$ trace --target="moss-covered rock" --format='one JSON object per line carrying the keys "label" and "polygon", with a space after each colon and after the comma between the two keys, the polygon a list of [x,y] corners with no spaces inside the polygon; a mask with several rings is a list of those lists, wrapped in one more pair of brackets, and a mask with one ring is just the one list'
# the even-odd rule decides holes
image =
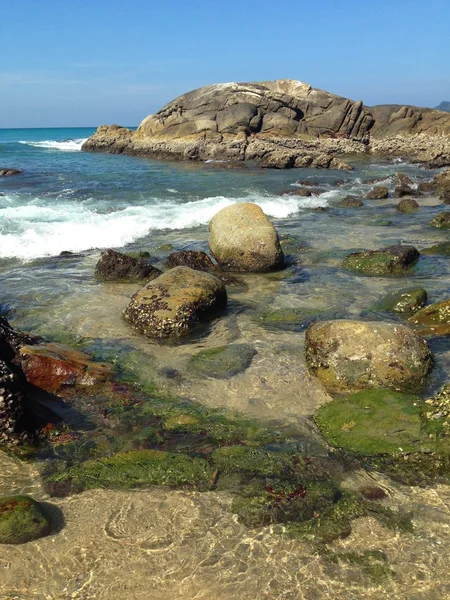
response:
{"label": "moss-covered rock", "polygon": [[210,485],[213,474],[213,469],[205,459],[191,457],[185,454],[168,452],[156,450],[137,450],[118,454],[107,458],[87,461],[63,471],[49,476],[46,481],[52,494],[57,496],[93,488],[133,488],[148,485],[164,485],[173,487],[184,486],[204,488]]}
{"label": "moss-covered rock", "polygon": [[443,229],[450,229],[450,212],[442,212],[440,213],[434,217],[430,224],[434,227],[436,228]]}
{"label": "moss-covered rock", "polygon": [[192,372],[199,375],[220,379],[224,379],[232,377],[246,370],[250,365],[256,351],[253,347],[247,344],[230,344],[230,345],[206,349],[200,351],[191,358],[188,364],[188,369]]}
{"label": "moss-covered rock", "polygon": [[329,391],[338,393],[373,388],[390,388],[407,392],[421,389],[431,368],[431,353],[426,342],[406,326],[392,323],[338,320],[316,323],[310,326],[306,332],[305,343],[306,362],[311,373],[318,377]]}
{"label": "moss-covered rock", "polygon": [[426,304],[428,298],[427,293],[423,288],[408,288],[393,292],[383,297],[379,302],[375,304],[372,310],[379,311],[391,311],[396,313],[409,315],[416,312]]}
{"label": "moss-covered rock", "polygon": [[387,198],[389,194],[389,190],[387,186],[375,186],[366,194],[365,198],[370,200],[377,199],[385,199]]}
{"label": "moss-covered rock", "polygon": [[423,335],[446,335],[450,334],[450,300],[446,300],[444,301],[432,304],[423,308],[410,317],[408,321],[409,324],[414,327]]}
{"label": "moss-covered rock", "polygon": [[300,307],[298,308],[284,308],[268,311],[264,311],[257,316],[257,322],[264,327],[268,329],[279,329],[289,331],[301,331],[307,328],[310,324],[319,320],[327,320],[338,317],[343,315],[342,309],[335,309],[331,308],[322,310],[313,308]]}
{"label": "moss-covered rock", "polygon": [[422,429],[422,424],[419,405],[419,400],[416,396],[404,394],[384,389],[362,391],[352,395],[336,399],[320,408],[315,416],[315,420],[324,437],[334,446],[363,455],[396,454],[418,451],[425,439]]}
{"label": "moss-covered rock", "polygon": [[134,328],[148,337],[157,338],[178,337],[186,334],[202,321],[215,314],[226,306],[227,298],[225,287],[222,282],[211,274],[181,266],[171,269],[146,285],[134,295],[123,313],[124,319]]}
{"label": "moss-covered rock", "polygon": [[260,475],[270,477],[279,477],[285,472],[286,476],[299,469],[302,462],[297,455],[280,452],[272,452],[264,449],[245,446],[225,446],[217,449],[212,453],[211,457],[215,466],[223,473],[229,473],[240,471],[255,475]]}
{"label": "moss-covered rock", "polygon": [[382,249],[370,251],[356,252],[352,253],[345,258],[342,265],[343,268],[359,274],[376,276],[391,275],[402,275],[412,266],[416,263],[420,255],[417,249],[412,246],[392,246]]}
{"label": "moss-covered rock", "polygon": [[21,495],[16,496],[0,497],[0,544],[22,544],[47,535],[51,529],[51,521],[49,516],[42,505],[29,496]]}
{"label": "moss-covered rock", "polygon": [[388,558],[385,552],[378,550],[366,550],[362,552],[353,551],[341,552],[335,552],[327,550],[321,554],[325,560],[333,564],[339,565],[346,564],[360,569],[362,574],[377,583],[383,583],[386,579],[390,579],[395,576],[395,573],[389,565]]}
{"label": "moss-covered rock", "polygon": [[450,242],[442,242],[427,248],[422,249],[420,252],[422,254],[427,255],[450,256]]}
{"label": "moss-covered rock", "polygon": [[396,211],[407,214],[416,212],[420,207],[416,200],[415,200],[411,198],[405,198],[399,202],[396,207]]}

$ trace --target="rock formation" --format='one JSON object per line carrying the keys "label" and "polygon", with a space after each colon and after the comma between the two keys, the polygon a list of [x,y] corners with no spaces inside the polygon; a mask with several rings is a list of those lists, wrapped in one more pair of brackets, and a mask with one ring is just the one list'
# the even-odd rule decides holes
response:
{"label": "rock formation", "polygon": [[418,160],[437,161],[441,167],[450,163],[450,114],[433,109],[394,105],[384,105],[368,108],[360,100],[356,102],[312,87],[308,84],[293,80],[278,80],[270,82],[213,84],[187,93],[170,102],[155,114],[144,119],[135,132],[117,125],[99,127],[96,133],[84,143],[82,150],[122,153],[160,158],[188,160],[225,160],[233,162],[254,161],[266,167],[276,168],[307,167],[347,169],[352,168],[338,157],[371,151],[381,154],[410,156]]}

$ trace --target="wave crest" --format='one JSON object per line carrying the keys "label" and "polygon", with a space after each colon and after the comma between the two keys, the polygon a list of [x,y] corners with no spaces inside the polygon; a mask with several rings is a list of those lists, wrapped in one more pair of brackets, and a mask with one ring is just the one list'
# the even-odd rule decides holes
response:
{"label": "wave crest", "polygon": [[71,139],[63,141],[50,140],[38,141],[19,141],[19,143],[35,147],[47,149],[51,149],[63,151],[80,151],[83,144],[88,138],[80,138],[78,139]]}

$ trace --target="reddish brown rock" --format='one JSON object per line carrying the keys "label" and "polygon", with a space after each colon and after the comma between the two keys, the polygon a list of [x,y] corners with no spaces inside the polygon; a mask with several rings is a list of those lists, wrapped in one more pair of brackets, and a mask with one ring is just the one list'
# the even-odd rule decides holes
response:
{"label": "reddish brown rock", "polygon": [[55,343],[28,346],[22,346],[19,351],[19,359],[24,373],[28,382],[51,393],[55,393],[69,386],[90,386],[104,382],[112,376],[112,371],[109,365],[93,362],[86,354]]}

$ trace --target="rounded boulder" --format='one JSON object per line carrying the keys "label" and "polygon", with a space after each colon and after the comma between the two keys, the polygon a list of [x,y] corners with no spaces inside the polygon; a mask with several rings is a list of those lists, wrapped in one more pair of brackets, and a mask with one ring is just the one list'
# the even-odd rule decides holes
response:
{"label": "rounded boulder", "polygon": [[150,338],[159,338],[178,337],[186,334],[198,324],[214,315],[227,305],[227,293],[224,285],[219,279],[208,273],[191,269],[187,267],[180,266],[169,270],[150,282],[140,290],[133,295],[123,314],[125,320],[135,329]]}
{"label": "rounded boulder", "polygon": [[373,388],[390,388],[398,391],[411,392],[421,390],[432,365],[431,353],[427,344],[422,338],[406,326],[392,323],[355,321],[347,320],[335,320],[312,324],[306,332],[305,347],[307,365],[310,371],[321,380],[328,391],[341,393]]}
{"label": "rounded boulder", "polygon": [[244,272],[261,272],[279,269],[285,266],[284,257],[276,229],[258,205],[251,203],[236,203],[221,210],[213,217],[209,224],[210,237],[209,242],[211,253],[223,269]]}

